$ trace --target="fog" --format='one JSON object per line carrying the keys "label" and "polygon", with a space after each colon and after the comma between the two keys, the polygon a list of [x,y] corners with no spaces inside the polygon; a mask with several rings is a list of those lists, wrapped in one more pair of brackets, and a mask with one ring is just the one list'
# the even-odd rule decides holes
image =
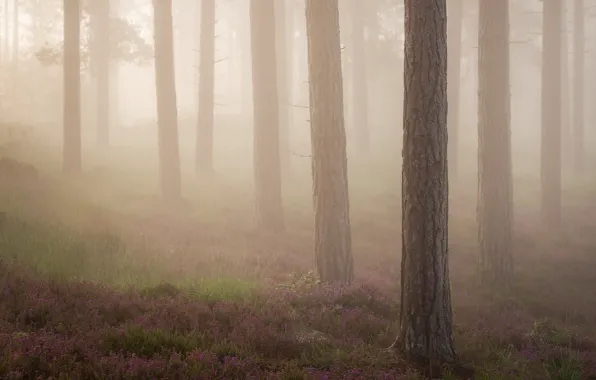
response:
{"label": "fog", "polygon": [[[151,338],[157,349],[148,353],[148,343],[116,343],[91,354],[96,378],[125,378],[126,369],[97,360],[112,354],[118,364],[133,354],[146,360],[170,360],[170,352],[177,352],[190,364],[193,350],[213,354],[213,371],[130,369],[132,378],[191,376],[199,378],[269,378],[270,373],[258,364],[226,366],[223,356],[270,363],[278,378],[398,378],[403,374],[415,376],[413,367],[395,362],[395,353],[387,350],[398,333],[402,238],[402,142],[404,134],[404,1],[372,0],[360,3],[361,19],[354,0],[339,0],[342,78],[349,192],[349,222],[354,279],[349,286],[325,288],[317,273],[311,123],[305,1],[284,0],[284,33],[285,61],[276,46],[276,66],[285,68],[284,80],[275,79],[276,95],[263,83],[264,104],[277,98],[280,110],[273,116],[275,127],[265,126],[259,143],[255,125],[253,81],[263,76],[252,69],[252,29],[249,0],[215,1],[213,169],[201,171],[198,164],[201,8],[210,1],[172,0],[176,122],[158,126],[158,100],[154,43],[154,6],[150,0],[110,0],[109,81],[107,125],[100,125],[100,42],[93,0],[81,1],[80,54],[81,172],[64,173],[66,117],[77,105],[64,102],[69,84],[64,81],[64,7],[73,0],[21,0],[16,25],[14,2],[0,3],[0,286],[20,295],[14,305],[1,295],[0,334],[28,333],[31,339],[21,345],[0,337],[0,343],[24,356],[26,347],[51,336],[58,346],[77,343],[55,326],[71,324],[78,331],[101,331],[88,339],[98,342],[118,330],[130,335],[131,328],[180,334],[168,342],[161,335]],[[543,1],[509,1],[510,109],[513,197],[513,242],[514,280],[510,288],[494,291],[478,285],[479,238],[477,221],[479,108],[478,67],[479,1],[462,1],[459,99],[447,98],[448,112],[458,108],[457,139],[449,133],[448,143],[457,153],[456,168],[449,161],[449,261],[456,345],[464,363],[488,379],[491,375],[514,379],[544,379],[552,355],[574,361],[582,375],[595,377],[596,323],[595,226],[596,180],[591,164],[596,158],[595,107],[596,32],[591,0],[564,2],[561,79],[561,224],[555,231],[544,225],[541,192],[542,100],[549,78],[543,83],[542,60]],[[264,228],[259,219],[259,186],[254,185],[259,172],[272,168],[268,159],[257,171],[255,148],[267,141],[267,130],[281,134],[274,145],[279,150],[283,228]],[[181,196],[173,205],[164,194],[172,161],[162,161],[171,152],[162,137],[176,129],[180,162]],[[51,371],[7,360],[0,363],[0,378],[12,373],[57,376]],[[23,310],[41,310],[35,297],[50,299],[46,320],[28,323]],[[586,7],[584,38],[577,38],[576,4]],[[584,70],[578,74],[574,44],[583,41]],[[98,143],[98,130],[109,127],[109,144]],[[583,109],[577,107],[577,83],[583,83]],[[583,147],[583,170],[576,171],[578,145]],[[358,51],[356,31],[364,33],[363,51]],[[90,376],[82,363],[73,376]],[[342,370],[370,368],[350,377]],[[577,139],[577,119],[583,124],[583,138]],[[82,298],[97,300],[94,305],[79,303]],[[270,31],[265,15],[261,32]],[[196,340],[178,342],[184,334]],[[173,105],[171,92],[163,100]],[[285,128],[289,147],[283,148]]]}

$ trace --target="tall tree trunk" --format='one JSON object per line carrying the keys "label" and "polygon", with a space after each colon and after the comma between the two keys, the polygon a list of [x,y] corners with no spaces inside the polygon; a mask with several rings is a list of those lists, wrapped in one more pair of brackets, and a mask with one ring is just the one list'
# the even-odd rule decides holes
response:
{"label": "tall tree trunk", "polygon": [[456,359],[452,335],[452,313],[448,261],[448,179],[447,156],[447,69],[446,0],[405,0],[405,30],[403,146],[402,191],[402,262],[400,330],[397,342],[408,359],[427,364],[431,368]]}
{"label": "tall tree trunk", "polygon": [[543,1],[543,43],[542,66],[542,123],[541,146],[541,198],[542,220],[548,228],[559,228],[561,221],[561,58],[561,17],[562,5],[561,0]]}
{"label": "tall tree trunk", "polygon": [[5,0],[4,5],[4,43],[5,49],[4,49],[6,57],[5,56],[7,63],[10,59],[10,36],[9,31],[10,17],[9,0]]}
{"label": "tall tree trunk", "polygon": [[369,105],[368,98],[368,90],[365,37],[364,35],[365,29],[363,0],[352,0],[352,37],[353,47],[351,56],[352,60],[352,72],[353,78],[352,101],[353,123],[355,129],[356,145],[362,153],[368,153],[370,150],[370,136],[368,110]]}
{"label": "tall tree trunk", "polygon": [[215,66],[215,37],[216,5],[215,0],[201,0],[200,40],[199,79],[199,90],[197,126],[196,157],[196,168],[197,174],[213,173],[214,108],[214,88]]}
{"label": "tall tree trunk", "polygon": [[81,171],[81,112],[80,89],[80,0],[63,0],[64,14],[64,37],[63,92],[64,92],[63,107],[63,171],[69,173],[77,173]]}
{"label": "tall tree trunk", "polygon": [[285,171],[290,170],[290,138],[289,117],[288,112],[289,108],[288,85],[288,62],[287,39],[287,23],[286,0],[275,0],[276,51],[277,55],[277,74],[279,102],[280,107],[279,114],[280,152],[281,167]]}
{"label": "tall tree trunk", "polygon": [[452,175],[457,175],[458,171],[459,129],[460,88],[461,78],[461,55],[463,16],[463,7],[462,0],[450,0],[447,4],[448,15],[447,22],[448,50],[448,98],[449,102],[448,125],[449,140],[448,143],[448,165]]}
{"label": "tall tree trunk", "polygon": [[562,101],[561,108],[562,142],[562,157],[564,166],[567,162],[572,165],[572,138],[571,107],[570,77],[569,58],[570,54],[569,41],[568,18],[568,0],[563,0],[562,24],[561,57],[561,95]]}
{"label": "tall tree trunk", "polygon": [[585,41],[584,14],[585,12],[583,0],[575,0],[574,9],[573,48],[573,84],[573,139],[574,165],[575,173],[579,174],[583,171],[585,158],[584,147],[584,100],[585,60]]}
{"label": "tall tree trunk", "polygon": [[[112,128],[120,126],[119,86],[119,62],[117,58],[114,58],[109,60],[109,107],[110,111],[109,116],[109,124]],[[112,18],[120,17],[120,0],[110,0],[111,3],[110,12]],[[119,36],[112,30],[109,37],[110,45],[117,45]]]}
{"label": "tall tree trunk", "polygon": [[309,77],[313,183],[313,194],[315,213],[315,253],[317,269],[321,282],[351,283],[354,272],[351,246],[346,145],[346,135],[344,126],[342,74],[338,0],[306,0],[306,19]]}
{"label": "tall tree trunk", "polygon": [[241,56],[241,62],[240,66],[241,72],[241,100],[242,114],[248,116],[252,111],[251,107],[253,107],[254,90],[252,86],[251,78],[252,74],[251,39],[250,32],[251,34],[252,27],[249,22],[247,26],[245,14],[246,9],[245,6],[246,2],[242,1],[237,8],[239,24],[238,30],[239,36],[239,41]]}
{"label": "tall tree trunk", "polygon": [[173,40],[173,27],[172,0],[153,0],[154,18],[154,33],[155,69],[157,104],[158,134],[161,191],[165,202],[178,202],[181,197],[181,176],[177,120],[177,101],[175,83]]}
{"label": "tall tree trunk", "polygon": [[13,3],[13,47],[12,45],[13,51],[13,73],[14,77],[13,80],[13,84],[16,92],[16,77],[18,73],[19,61],[19,34],[20,30],[19,25],[19,0],[14,0]]}
{"label": "tall tree trunk", "polygon": [[250,0],[250,17],[252,64],[253,100],[254,150],[254,163],[257,218],[260,226],[269,230],[284,230],[284,221],[281,186],[281,173],[279,137],[279,103],[277,79],[275,35],[275,0]]}
{"label": "tall tree trunk", "polygon": [[110,107],[109,103],[110,93],[110,14],[110,0],[103,0],[95,5],[96,19],[97,24],[96,27],[97,35],[94,37],[97,51],[95,56],[97,64],[97,75],[96,79],[97,87],[97,139],[98,145],[105,147],[109,145],[110,133]]}
{"label": "tall tree trunk", "polygon": [[513,272],[512,248],[513,194],[510,118],[509,54],[509,0],[496,1],[490,0],[480,0],[479,6],[478,59],[478,210],[479,245],[480,249],[479,272],[481,282],[494,290],[506,289],[510,286]]}

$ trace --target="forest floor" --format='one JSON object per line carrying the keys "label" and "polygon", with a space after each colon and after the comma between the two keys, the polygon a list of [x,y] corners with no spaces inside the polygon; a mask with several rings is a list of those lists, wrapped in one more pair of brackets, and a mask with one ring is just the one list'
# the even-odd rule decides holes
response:
{"label": "forest floor", "polygon": [[[297,180],[290,179],[286,194],[287,233],[275,235],[255,230],[250,187],[240,181],[222,180],[185,184],[186,206],[176,212],[157,206],[153,179],[131,180],[134,168],[112,171],[95,166],[76,179],[61,180],[42,169],[38,177],[28,174],[18,176],[0,162],[0,211],[4,211],[0,224],[0,378],[7,379],[167,379],[417,379],[421,377],[388,348],[397,335],[400,264],[400,218],[399,169],[365,180],[366,170],[355,169],[351,186],[356,285],[344,289],[319,286],[313,273],[311,190],[307,168]],[[463,363],[476,369],[475,379],[567,380],[596,378],[596,195],[589,183],[564,189],[565,222],[558,237],[545,236],[538,227],[538,194],[535,181],[516,179],[515,255],[516,277],[512,292],[491,297],[476,284],[475,179],[452,187],[450,245],[456,347]],[[457,378],[445,372],[443,379]]]}

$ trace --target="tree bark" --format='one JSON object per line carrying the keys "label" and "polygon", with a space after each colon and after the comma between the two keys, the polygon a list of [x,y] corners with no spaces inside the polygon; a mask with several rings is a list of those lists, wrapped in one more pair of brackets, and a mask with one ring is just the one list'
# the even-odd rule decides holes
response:
{"label": "tree bark", "polygon": [[281,174],[279,136],[279,103],[277,77],[275,35],[275,0],[250,0],[250,17],[252,64],[253,101],[254,147],[254,160],[256,203],[257,218],[260,226],[266,229],[277,231],[284,229],[284,221],[281,188]]}
{"label": "tree bark", "polygon": [[403,123],[402,216],[402,264],[400,329],[398,339],[399,347],[408,359],[428,365],[432,368],[455,361],[456,357],[452,335],[452,313],[448,261],[448,180],[447,157],[447,69],[446,0],[405,0],[404,112]]}
{"label": "tree bark", "polygon": [[461,54],[463,19],[463,8],[462,0],[450,0],[447,4],[448,15],[447,22],[448,54],[448,99],[449,103],[448,124],[449,141],[448,142],[448,165],[452,175],[458,175],[459,125],[460,92],[461,74]]}
{"label": "tree bark", "polygon": [[352,59],[352,74],[353,78],[352,99],[353,122],[356,140],[356,145],[362,154],[370,152],[370,136],[368,110],[369,106],[366,55],[364,9],[362,0],[352,0],[352,41],[353,45],[351,57]]}
{"label": "tree bark", "polygon": [[542,220],[547,228],[556,229],[560,226],[561,220],[561,58],[561,17],[562,5],[561,0],[543,1],[543,43],[542,66],[542,122],[541,145],[541,200]]}
{"label": "tree bark", "polygon": [[162,196],[166,202],[178,202],[181,197],[181,182],[177,117],[177,101],[175,83],[173,40],[173,29],[172,0],[153,0],[154,18],[154,41],[157,108],[160,175],[160,183]]}
{"label": "tree bark", "polygon": [[97,59],[97,110],[97,144],[105,148],[109,145],[110,133],[110,107],[109,103],[110,85],[110,62],[111,58],[110,43],[110,0],[103,0],[95,5],[96,16],[97,24],[95,40],[97,51],[95,58]]}
{"label": "tree bark", "polygon": [[584,168],[585,155],[584,148],[584,108],[585,52],[585,41],[584,14],[585,12],[583,0],[575,0],[574,9],[573,49],[573,94],[573,140],[574,162],[574,170],[577,175],[581,174]]}
{"label": "tree bark", "polygon": [[509,51],[509,0],[504,0],[496,2],[491,0],[480,0],[479,6],[478,59],[478,215],[478,234],[480,251],[479,272],[481,283],[495,291],[509,288],[513,274],[512,244],[513,206],[513,193],[510,118]]}
{"label": "tree bark", "polygon": [[63,168],[64,172],[69,173],[79,173],[81,169],[81,113],[80,90],[80,0],[63,0],[64,14],[64,42],[63,89],[64,93],[63,106]]}
{"label": "tree bark", "polygon": [[313,185],[313,195],[315,214],[315,255],[318,274],[322,282],[349,284],[353,278],[353,261],[351,243],[347,166],[346,139],[344,121],[340,34],[339,29],[339,12],[337,0],[306,0],[306,20],[308,55],[311,130]]}
{"label": "tree bark", "polygon": [[214,113],[215,44],[216,0],[202,0],[201,5],[200,36],[199,82],[199,90],[197,128],[196,155],[196,168],[197,174],[213,173]]}

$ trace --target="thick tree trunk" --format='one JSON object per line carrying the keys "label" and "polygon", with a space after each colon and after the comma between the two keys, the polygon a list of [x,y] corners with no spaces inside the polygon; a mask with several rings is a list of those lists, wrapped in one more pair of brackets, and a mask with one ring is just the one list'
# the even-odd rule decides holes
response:
{"label": "thick tree trunk", "polygon": [[369,105],[368,98],[368,89],[366,55],[364,11],[364,4],[362,0],[352,0],[352,41],[353,45],[351,57],[352,59],[352,74],[353,78],[352,101],[353,123],[356,140],[356,145],[362,154],[370,152],[370,136],[368,110]]}
{"label": "thick tree trunk", "polygon": [[181,181],[177,119],[177,103],[175,83],[173,40],[173,29],[172,0],[153,0],[154,16],[154,31],[155,69],[157,105],[160,180],[162,196],[166,202],[178,202],[181,197]]}
{"label": "thick tree trunk", "polygon": [[98,35],[94,36],[97,52],[95,56],[97,64],[97,75],[96,79],[97,87],[97,139],[98,145],[105,147],[109,145],[110,133],[110,107],[109,103],[110,85],[110,62],[111,58],[110,53],[110,0],[103,0],[95,5],[97,27],[96,30]]}
{"label": "thick tree trunk", "polygon": [[275,0],[275,16],[276,38],[278,92],[280,109],[279,110],[280,155],[281,166],[284,171],[290,170],[290,137],[289,116],[288,111],[290,107],[289,103],[288,66],[287,35],[286,28],[288,27],[287,23],[286,0]]}
{"label": "thick tree trunk", "polygon": [[584,150],[584,93],[585,51],[585,39],[584,16],[585,12],[583,0],[575,0],[574,8],[573,51],[573,95],[573,139],[574,161],[574,169],[576,174],[581,174],[584,168],[585,153]]}
{"label": "thick tree trunk", "polygon": [[405,35],[404,92],[402,195],[402,263],[400,328],[398,343],[403,353],[411,360],[424,363],[432,367],[456,360],[452,334],[452,313],[448,263],[448,179],[447,156],[447,71],[446,0],[405,0]]}
{"label": "thick tree trunk", "polygon": [[63,91],[64,91],[63,108],[63,171],[69,173],[77,173],[81,171],[81,114],[80,91],[80,16],[81,12],[79,0],[63,0],[64,12],[64,38]]}
{"label": "thick tree trunk", "polygon": [[513,273],[512,246],[513,198],[510,119],[509,52],[509,7],[508,0],[498,1],[480,0],[479,6],[478,59],[478,206],[479,249],[480,247],[479,274],[481,282],[494,290],[506,289],[510,286]]}
{"label": "thick tree trunk", "polygon": [[200,40],[199,79],[199,90],[197,128],[196,155],[196,168],[197,174],[213,173],[214,108],[214,89],[215,67],[215,35],[216,7],[215,0],[202,0],[201,5]]}
{"label": "thick tree trunk", "polygon": [[450,0],[447,4],[448,13],[447,24],[448,48],[448,99],[449,103],[448,124],[449,141],[448,142],[448,164],[451,174],[457,175],[458,171],[459,129],[459,117],[461,70],[461,53],[463,21],[463,7],[462,0]]}
{"label": "thick tree trunk", "polygon": [[541,146],[541,199],[542,219],[546,227],[557,229],[561,222],[561,58],[561,15],[562,7],[561,0],[543,1],[543,43],[542,66],[542,123]]}
{"label": "thick tree trunk", "polygon": [[315,213],[315,253],[317,269],[321,282],[350,283],[353,278],[353,260],[351,247],[346,144],[346,135],[344,125],[340,35],[339,34],[339,13],[337,0],[306,0],[306,16],[308,55],[311,129],[313,182],[313,194]]}
{"label": "thick tree trunk", "polygon": [[257,220],[260,226],[269,230],[284,230],[284,220],[281,187],[281,174],[279,138],[279,102],[277,80],[275,34],[275,0],[250,0],[250,24],[251,34],[253,99],[254,151],[254,164]]}

